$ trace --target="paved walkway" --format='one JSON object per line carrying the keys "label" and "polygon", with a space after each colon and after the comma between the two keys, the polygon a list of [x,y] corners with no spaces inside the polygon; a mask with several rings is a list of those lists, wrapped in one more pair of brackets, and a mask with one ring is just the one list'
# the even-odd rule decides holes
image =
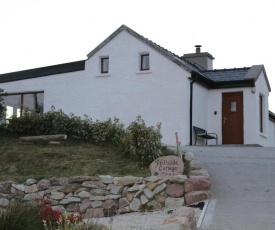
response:
{"label": "paved walkway", "polygon": [[251,147],[236,147],[232,146],[224,147],[204,147],[184,146],[182,150],[193,152],[197,158],[203,162],[204,166],[210,175],[212,183],[211,193],[212,197],[207,207],[205,216],[199,229],[206,230],[275,230],[275,148]]}

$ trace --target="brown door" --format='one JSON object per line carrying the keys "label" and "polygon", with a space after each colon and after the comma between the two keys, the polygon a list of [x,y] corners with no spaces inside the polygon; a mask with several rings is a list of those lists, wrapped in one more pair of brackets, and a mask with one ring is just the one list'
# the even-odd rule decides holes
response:
{"label": "brown door", "polygon": [[235,93],[225,93],[223,94],[222,103],[222,143],[225,144],[243,144],[243,93],[241,92],[237,92]]}

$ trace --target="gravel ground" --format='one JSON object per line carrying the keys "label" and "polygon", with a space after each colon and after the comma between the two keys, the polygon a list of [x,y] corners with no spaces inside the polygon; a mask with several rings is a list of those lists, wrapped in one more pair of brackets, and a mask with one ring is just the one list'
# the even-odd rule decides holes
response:
{"label": "gravel ground", "polygon": [[[166,218],[170,217],[171,214],[167,213],[167,212],[172,210],[176,210],[177,209],[165,208],[160,210],[151,212],[135,212],[127,214],[123,214],[119,215],[109,218],[99,218],[97,222],[98,224],[102,224],[108,226],[110,229],[115,230],[154,230],[158,229],[157,227],[161,225]],[[194,208],[197,222],[200,216],[201,212],[199,208]]]}

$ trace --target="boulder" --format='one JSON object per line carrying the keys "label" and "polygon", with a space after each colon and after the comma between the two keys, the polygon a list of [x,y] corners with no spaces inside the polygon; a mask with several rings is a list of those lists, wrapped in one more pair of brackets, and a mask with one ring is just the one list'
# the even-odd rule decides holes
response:
{"label": "boulder", "polygon": [[159,194],[160,193],[166,189],[167,185],[166,183],[163,183],[159,185],[152,191],[156,194]]}
{"label": "boulder", "polygon": [[48,189],[51,185],[51,184],[50,180],[44,179],[41,180],[37,183],[37,187],[39,191]]}
{"label": "boulder", "polygon": [[185,204],[188,205],[195,203],[197,203],[204,200],[208,199],[212,196],[211,195],[209,191],[193,191],[195,192],[186,193],[184,197],[185,197]]}
{"label": "boulder", "polygon": [[168,185],[165,191],[168,196],[174,197],[179,198],[177,197],[182,197],[184,193],[184,188],[182,184],[179,184],[176,183]]}
{"label": "boulder", "polygon": [[130,204],[130,210],[135,211],[139,211],[142,205],[141,206],[141,202],[138,198],[134,198],[132,202]]}
{"label": "boulder", "polygon": [[69,184],[74,183],[81,183],[85,181],[90,181],[91,179],[91,177],[89,176],[73,176],[75,177],[71,177],[68,179],[68,183],[71,183]]}
{"label": "boulder", "polygon": [[165,207],[170,208],[180,207],[184,205],[184,198],[175,198],[167,197],[165,201]]}
{"label": "boulder", "polygon": [[198,191],[209,190],[211,186],[211,183],[209,177],[195,177],[191,178],[188,178],[184,183],[184,189],[185,193],[188,193],[194,191]]}
{"label": "boulder", "polygon": [[115,177],[114,180],[114,184],[117,185],[124,186],[137,184],[141,184],[142,183],[142,179],[144,178],[140,177],[127,176],[123,177]]}

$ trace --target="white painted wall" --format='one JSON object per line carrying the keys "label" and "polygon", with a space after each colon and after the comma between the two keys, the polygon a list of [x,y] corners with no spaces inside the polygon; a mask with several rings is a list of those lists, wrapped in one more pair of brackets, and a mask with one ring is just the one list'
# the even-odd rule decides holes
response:
{"label": "white painted wall", "polygon": [[[256,120],[255,107],[255,95],[251,91],[251,87],[245,88],[237,88],[225,89],[209,90],[209,96],[208,117],[208,130],[218,134],[219,139],[218,143],[222,145],[222,94],[224,93],[243,92],[243,96],[244,126],[244,144],[256,144],[257,142],[255,132],[256,134],[255,118]],[[217,115],[213,115],[215,111],[217,111]]]}
{"label": "white painted wall", "polygon": [[[208,98],[209,90],[202,86],[197,83],[194,83],[193,88],[193,126],[198,126],[196,127],[202,128],[208,131],[212,131],[208,127],[208,123],[207,125],[208,119],[208,115],[207,111],[208,111],[209,100]],[[197,141],[196,145],[205,145],[205,140],[201,138],[198,138]],[[215,140],[208,140],[208,144],[216,144]],[[192,130],[193,134],[193,146],[195,143],[195,139],[194,130]]]}
{"label": "white painted wall", "polygon": [[[180,141],[184,143],[188,140],[188,132],[186,132],[188,126],[189,112],[184,105],[189,102],[189,92],[188,90],[189,82],[188,78],[190,74],[163,56],[140,41],[130,35],[125,31],[123,31],[89,59],[86,63],[86,73],[91,77],[90,93],[89,95],[90,99],[97,98],[93,103],[95,109],[93,109],[93,117],[104,119],[113,115],[119,118],[127,125],[133,121],[139,113],[148,125],[154,125],[158,122],[162,123],[163,142],[167,144],[171,144],[175,145],[175,132],[179,132]],[[150,54],[150,71],[146,72],[139,71],[139,57],[141,53],[148,53]],[[110,73],[105,76],[100,74],[99,63],[100,56],[109,56]]]}
{"label": "white painted wall", "polygon": [[259,95],[263,95],[264,97],[264,131],[262,134],[260,131],[260,112],[256,113],[256,137],[259,141],[259,144],[263,146],[272,146],[272,143],[274,143],[275,137],[271,130],[269,129],[273,127],[269,127],[270,123],[269,118],[269,108],[268,101],[269,91],[267,87],[266,82],[264,75],[263,71],[256,82],[256,93],[255,91],[256,98],[255,107],[259,109]]}
{"label": "white painted wall", "polygon": [[[253,93],[251,87],[241,88],[224,89],[210,90],[208,96],[209,103],[208,104],[208,129],[218,134],[219,138],[219,144],[222,144],[222,93],[237,92],[243,92],[244,119],[244,144],[258,144],[264,146],[275,146],[274,143],[275,138],[274,135],[274,129],[272,132],[272,125],[270,128],[270,124],[268,114],[268,98],[269,92],[265,80],[263,73],[262,72],[255,84],[256,91],[257,92]],[[260,133],[259,123],[259,94],[264,95],[265,101],[264,126],[265,133]],[[213,115],[215,111],[217,111],[217,115]]]}
{"label": "white painted wall", "polygon": [[[82,115],[86,114],[94,119],[104,120],[110,117],[118,117],[127,126],[140,114],[145,121],[147,125],[155,125],[160,121],[162,124],[163,143],[175,145],[175,132],[179,132],[179,138],[183,145],[189,144],[189,73],[183,69],[126,32],[124,30],[100,50],[86,61],[85,71],[80,71],[14,82],[0,84],[0,88],[2,88],[9,93],[44,90],[44,112],[51,110],[52,104],[57,109],[62,109],[66,114],[73,113],[77,115]],[[149,52],[150,56],[150,71],[144,72],[139,72],[139,54],[145,52]],[[109,56],[109,65],[110,73],[105,75],[100,74],[100,56]]]}
{"label": "white painted wall", "polygon": [[[147,125],[156,125],[158,121],[162,123],[163,144],[176,145],[175,132],[178,132],[182,145],[189,145],[190,134],[189,119],[190,83],[190,73],[174,63],[125,31],[123,31],[86,61],[85,70],[74,72],[0,84],[0,88],[9,93],[32,91],[44,91],[44,112],[51,110],[52,104],[56,109],[61,109],[67,114],[71,113],[82,116],[86,114],[92,118],[102,120],[117,117],[127,126],[140,114],[145,121]],[[222,144],[222,92],[243,92],[244,98],[244,144],[260,144],[264,146],[275,145],[273,130],[268,119],[268,90],[262,73],[256,84],[256,93],[252,93],[250,88],[241,88],[209,90],[195,83],[193,90],[193,125],[204,128],[209,132],[217,133],[219,138],[219,144]],[[266,95],[265,134],[259,134],[259,113],[255,112],[259,107],[259,93]],[[150,71],[139,71],[139,54],[145,52],[150,54]],[[104,75],[100,74],[100,60],[101,56],[109,56],[109,73]],[[215,144],[215,140],[210,140],[208,144]],[[203,140],[197,144],[204,144]]]}

